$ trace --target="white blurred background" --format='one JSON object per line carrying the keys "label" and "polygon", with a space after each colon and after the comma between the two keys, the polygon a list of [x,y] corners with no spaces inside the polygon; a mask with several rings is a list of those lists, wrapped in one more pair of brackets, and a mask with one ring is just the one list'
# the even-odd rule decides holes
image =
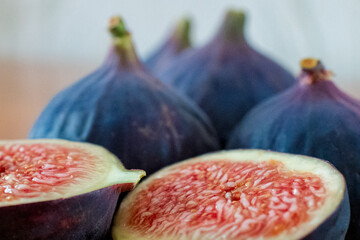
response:
{"label": "white blurred background", "polygon": [[199,46],[208,40],[217,29],[226,10],[230,8],[244,9],[248,14],[246,33],[249,41],[255,48],[271,57],[295,74],[299,71],[298,63],[301,58],[310,56],[322,59],[325,65],[335,73],[335,80],[341,88],[360,98],[360,33],[360,0],[303,0],[299,1],[279,0],[229,0],[225,1],[213,0],[184,0],[178,1],[156,0],[105,0],[0,0],[0,108],[3,112],[0,122],[0,138],[11,138],[26,137],[27,132],[41,110],[56,92],[87,74],[100,64],[105,56],[110,42],[106,29],[109,17],[113,15],[122,15],[133,35],[139,53],[143,58],[161,43],[175,21],[184,14],[190,16],[193,21],[192,39],[195,45]]}

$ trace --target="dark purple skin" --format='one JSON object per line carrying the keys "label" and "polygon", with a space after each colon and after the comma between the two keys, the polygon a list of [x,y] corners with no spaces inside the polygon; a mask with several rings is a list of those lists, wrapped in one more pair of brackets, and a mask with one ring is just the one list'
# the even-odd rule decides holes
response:
{"label": "dark purple skin", "polygon": [[116,46],[112,48],[107,60],[101,68],[58,94],[52,100],[42,113],[33,127],[29,135],[30,138],[61,138],[76,141],[90,142],[103,146],[116,155],[128,169],[144,169],[148,175],[157,170],[172,163],[204,153],[214,151],[219,149],[218,139],[215,131],[206,115],[191,101],[181,96],[148,73],[140,62],[137,57],[130,38],[127,38],[130,42],[125,46],[131,46],[126,49],[121,46]]}
{"label": "dark purple skin", "polygon": [[95,240],[106,239],[110,228],[120,192],[131,190],[134,184],[123,184],[121,185],[111,186],[91,192],[68,198],[41,202],[32,203],[10,206],[0,207],[0,239],[13,240],[63,240],[67,239],[76,240]]}
{"label": "dark purple skin", "polygon": [[157,77],[157,73],[167,66],[182,52],[190,49],[191,45],[190,38],[190,20],[186,18],[179,20],[173,31],[166,41],[147,58],[144,63],[149,70]]}
{"label": "dark purple skin", "polygon": [[294,82],[293,76],[276,63],[268,58],[259,53],[249,46],[245,39],[243,30],[244,18],[244,13],[238,12],[230,11],[225,18],[224,22],[219,31],[209,43],[198,49],[190,51],[186,51],[160,72],[157,75],[162,81],[176,88],[180,93],[189,97],[195,101],[208,115],[212,121],[217,131],[223,145],[225,145],[231,131],[247,112],[254,106],[265,99],[291,86]]}
{"label": "dark purple skin", "polygon": [[349,193],[351,209],[351,220],[347,239],[357,239],[360,234],[360,130],[360,103],[337,88],[333,82],[319,78],[318,73],[314,75],[303,70],[298,83],[290,89],[270,99],[254,108],[235,129],[227,146],[228,149],[243,148],[250,148],[267,149],[282,152],[307,155],[327,160],[335,166],[345,176]]}

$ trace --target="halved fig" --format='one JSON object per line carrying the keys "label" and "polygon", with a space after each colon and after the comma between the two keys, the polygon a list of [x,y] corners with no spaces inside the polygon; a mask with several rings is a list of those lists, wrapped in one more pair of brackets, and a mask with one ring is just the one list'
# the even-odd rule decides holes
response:
{"label": "halved fig", "polygon": [[0,227],[1,239],[103,239],[108,232],[120,192],[131,190],[145,173],[141,170],[126,170],[115,156],[103,148],[92,144],[70,142],[63,140],[26,140],[0,141]]}
{"label": "halved fig", "polygon": [[208,154],[173,165],[159,171],[143,182],[124,199],[115,218],[112,233],[115,240],[135,239],[180,240],[210,240],[281,239],[285,240],[296,239],[343,239],[349,223],[349,202],[344,178],[333,166],[326,162],[315,158],[258,150],[236,150]]}

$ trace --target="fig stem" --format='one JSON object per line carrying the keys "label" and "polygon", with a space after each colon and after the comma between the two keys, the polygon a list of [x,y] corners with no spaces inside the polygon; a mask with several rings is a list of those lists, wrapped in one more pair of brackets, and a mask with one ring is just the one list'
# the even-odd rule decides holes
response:
{"label": "fig stem", "polygon": [[[317,59],[313,58],[306,58],[302,60],[301,60],[300,64],[303,72],[306,76],[304,82],[307,84],[314,84],[318,82],[326,80],[330,80],[333,75],[332,71],[327,71],[321,61]],[[301,75],[300,78],[301,80]]]}
{"label": "fig stem", "polygon": [[321,71],[324,70],[324,67],[320,60],[312,58],[307,58],[302,60],[301,61],[301,67],[304,71],[308,70],[313,71],[317,71],[317,70]]}
{"label": "fig stem", "polygon": [[126,28],[124,22],[120,16],[115,16],[111,18],[109,22],[109,30],[113,37],[114,38],[123,37],[129,34],[129,33]]}
{"label": "fig stem", "polygon": [[115,16],[110,19],[108,28],[111,35],[113,39],[114,49],[118,56],[119,60],[119,64],[124,67],[135,66],[142,66],[137,56],[130,32],[127,29],[123,20],[120,16]]}
{"label": "fig stem", "polygon": [[220,31],[226,38],[230,40],[239,41],[244,40],[244,29],[245,19],[246,17],[244,12],[243,11],[229,10],[226,15],[224,19],[223,23],[220,29]]}
{"label": "fig stem", "polygon": [[172,38],[177,42],[178,42],[181,47],[182,50],[191,46],[190,34],[191,28],[191,21],[189,17],[183,17],[183,18],[179,20],[175,27]]}

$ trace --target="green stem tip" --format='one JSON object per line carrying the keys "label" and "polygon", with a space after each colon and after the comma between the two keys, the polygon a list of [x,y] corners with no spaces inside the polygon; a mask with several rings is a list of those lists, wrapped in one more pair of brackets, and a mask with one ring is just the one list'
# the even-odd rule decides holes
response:
{"label": "green stem tip", "polygon": [[228,39],[243,39],[244,37],[244,27],[246,16],[246,15],[243,11],[239,10],[229,10],[226,15],[223,21],[222,27],[222,31]]}
{"label": "green stem tip", "polygon": [[181,43],[184,47],[189,47],[191,44],[190,36],[191,26],[191,21],[189,17],[184,17],[178,21],[175,27],[175,29],[173,35],[174,39],[175,39]]}
{"label": "green stem tip", "polygon": [[128,35],[129,33],[127,30],[123,20],[120,16],[115,16],[110,19],[108,28],[110,32],[114,38],[120,38]]}
{"label": "green stem tip", "polygon": [[130,33],[127,29],[122,18],[118,16],[115,16],[110,19],[108,27],[109,31],[112,36],[113,45],[116,52],[119,57],[119,62],[122,67],[135,66],[139,66],[140,62],[137,56]]}

